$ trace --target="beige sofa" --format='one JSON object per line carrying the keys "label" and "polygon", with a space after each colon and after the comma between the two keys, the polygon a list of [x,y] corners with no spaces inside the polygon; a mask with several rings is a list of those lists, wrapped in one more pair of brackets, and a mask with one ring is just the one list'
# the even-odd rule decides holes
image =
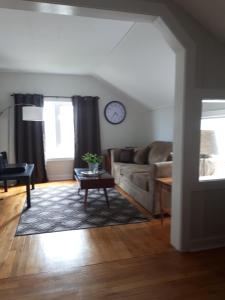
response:
{"label": "beige sofa", "polygon": [[[121,162],[120,160],[122,151],[125,149],[115,149],[111,150],[111,161],[112,175],[114,176],[116,184],[120,186],[123,190],[130,194],[139,203],[148,210],[154,215],[159,214],[159,206],[158,199],[156,191],[156,185],[155,178],[170,177],[172,176],[172,162],[171,160],[172,142],[156,141],[144,149],[134,149],[134,156],[138,156],[138,151],[142,151],[146,156],[146,161],[143,160],[142,163]],[[167,198],[166,203],[163,203],[164,207],[170,207],[169,198]]]}

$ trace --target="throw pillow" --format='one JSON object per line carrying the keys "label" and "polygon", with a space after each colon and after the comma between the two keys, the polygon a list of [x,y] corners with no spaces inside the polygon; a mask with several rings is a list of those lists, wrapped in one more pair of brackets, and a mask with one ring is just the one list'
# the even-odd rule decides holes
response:
{"label": "throw pillow", "polygon": [[120,162],[127,163],[133,163],[134,150],[132,149],[122,149],[120,153]]}
{"label": "throw pillow", "polygon": [[134,163],[139,164],[147,164],[148,156],[148,155],[150,148],[149,146],[145,147],[144,147],[136,149],[135,153],[134,154],[134,160],[133,158]]}

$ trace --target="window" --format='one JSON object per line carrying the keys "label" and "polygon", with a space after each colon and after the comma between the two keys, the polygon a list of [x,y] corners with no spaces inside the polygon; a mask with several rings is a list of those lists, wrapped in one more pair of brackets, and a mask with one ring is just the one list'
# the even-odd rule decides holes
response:
{"label": "window", "polygon": [[203,100],[202,107],[201,131],[200,154],[200,180],[204,180],[225,178],[225,146],[224,133],[223,131],[225,127],[225,100]]}
{"label": "window", "polygon": [[45,141],[46,159],[51,159],[74,158],[74,136],[73,113],[73,109],[72,102],[65,99],[54,100],[54,98],[44,98],[44,107]]}

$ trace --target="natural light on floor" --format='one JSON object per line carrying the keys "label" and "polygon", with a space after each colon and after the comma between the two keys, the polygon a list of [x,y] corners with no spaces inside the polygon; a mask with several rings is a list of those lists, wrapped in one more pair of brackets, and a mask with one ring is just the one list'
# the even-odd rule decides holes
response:
{"label": "natural light on floor", "polygon": [[73,113],[73,107],[71,101],[63,101],[63,99],[55,100],[45,98],[44,105],[45,142],[46,160],[52,159],[73,158],[74,156],[74,136]]}

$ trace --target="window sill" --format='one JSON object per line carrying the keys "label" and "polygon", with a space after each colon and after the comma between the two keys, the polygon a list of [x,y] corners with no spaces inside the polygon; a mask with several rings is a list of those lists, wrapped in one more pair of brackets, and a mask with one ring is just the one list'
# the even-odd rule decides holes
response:
{"label": "window sill", "polygon": [[49,162],[64,161],[72,161],[75,159],[73,158],[50,158],[45,160],[47,161],[45,162]]}

